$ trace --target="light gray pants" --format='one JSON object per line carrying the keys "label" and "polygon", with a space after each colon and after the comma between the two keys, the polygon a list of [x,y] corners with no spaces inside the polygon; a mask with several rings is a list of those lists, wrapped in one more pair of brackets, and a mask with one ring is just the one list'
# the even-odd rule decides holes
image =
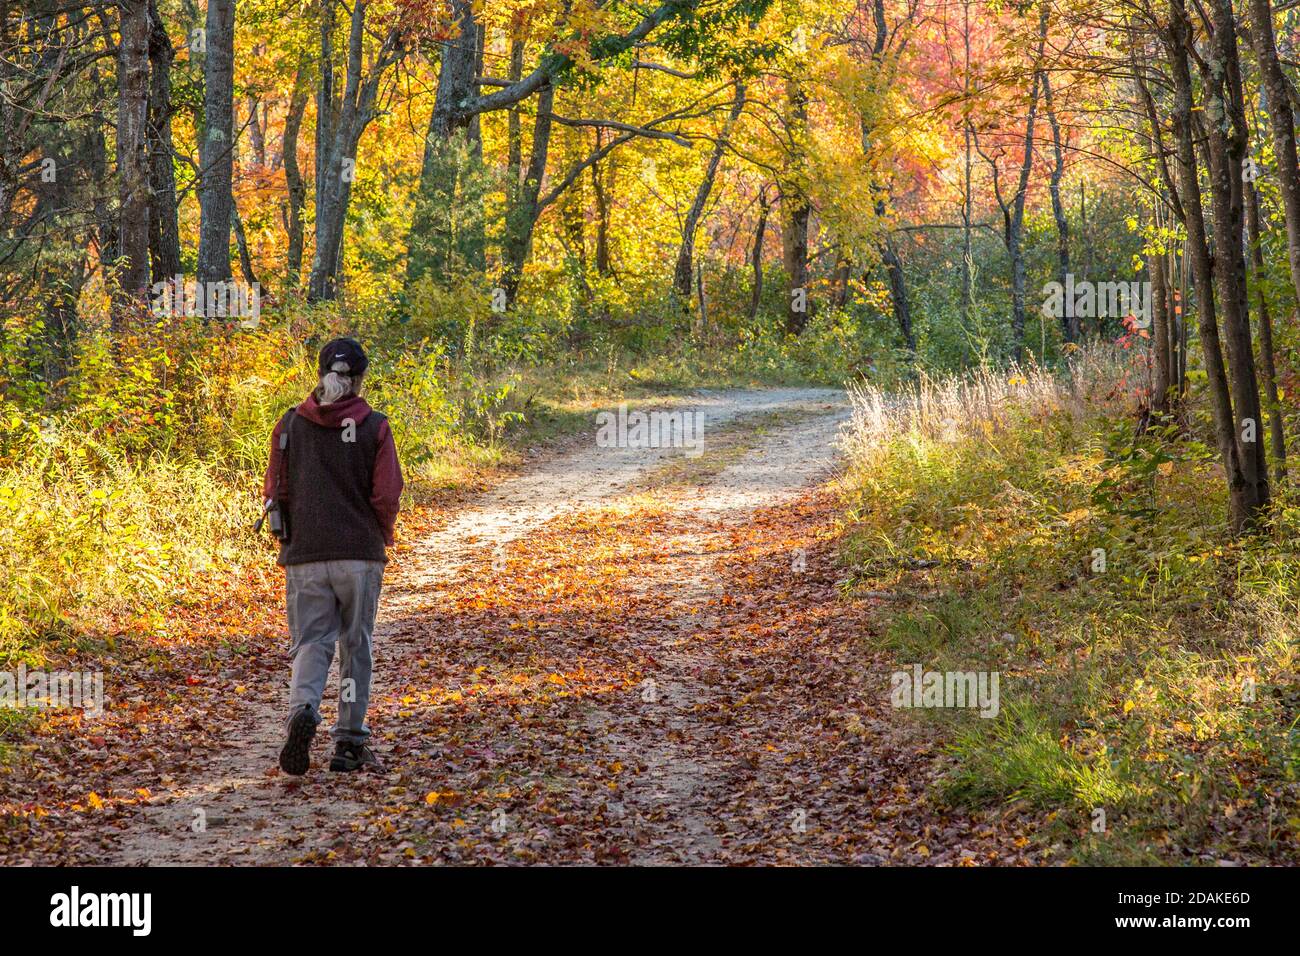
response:
{"label": "light gray pants", "polygon": [[291,638],[291,688],[289,706],[290,719],[301,707],[308,707],[317,723],[321,718],[319,709],[336,644],[339,648],[340,678],[338,718],[332,734],[335,741],[363,743],[371,733],[365,723],[372,678],[372,638],[384,567],[382,561],[340,560],[289,565],[285,568],[288,622]]}

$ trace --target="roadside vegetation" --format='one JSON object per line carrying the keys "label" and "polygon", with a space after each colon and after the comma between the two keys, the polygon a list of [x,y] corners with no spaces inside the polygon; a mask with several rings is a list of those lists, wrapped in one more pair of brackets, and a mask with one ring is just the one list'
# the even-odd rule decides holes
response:
{"label": "roadside vegetation", "polygon": [[880,628],[864,641],[888,649],[902,669],[1000,671],[1000,711],[995,719],[944,709],[899,711],[933,723],[945,740],[950,764],[940,794],[949,803],[970,807],[1025,805],[1043,814],[1045,844],[1062,843],[1080,863],[1296,862],[1300,857],[1300,751],[1297,625],[1300,593],[1299,508],[1288,489],[1258,532],[1232,540],[1204,408],[1189,409],[1189,424],[1135,430],[1134,369],[1123,352],[1080,352],[1065,376],[1033,368],[924,381],[900,399],[873,387],[856,390],[844,558],[852,590],[880,593]]}

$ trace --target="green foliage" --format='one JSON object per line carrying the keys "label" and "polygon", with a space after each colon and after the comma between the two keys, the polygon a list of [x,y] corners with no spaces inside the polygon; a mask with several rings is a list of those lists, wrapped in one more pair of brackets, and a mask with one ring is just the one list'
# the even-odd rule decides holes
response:
{"label": "green foliage", "polygon": [[1160,470],[1187,456],[1180,455],[1175,441],[1179,427],[1173,422],[1138,434],[1135,424],[1126,417],[1115,421],[1105,439],[1106,452],[1100,466],[1103,476],[1093,489],[1092,500],[1094,505],[1109,512],[1138,518],[1155,516],[1158,512],[1156,505],[1157,478]]}
{"label": "green foliage", "polygon": [[1032,700],[1016,699],[1004,707],[988,728],[963,724],[956,732],[948,750],[958,760],[956,769],[944,782],[943,797],[955,803],[978,804],[1002,798],[1023,799],[1040,808],[1053,809],[1070,805],[1114,808],[1133,796],[1117,776],[1118,772],[1104,751],[1087,758],[1061,744],[1052,715],[1043,712]]}

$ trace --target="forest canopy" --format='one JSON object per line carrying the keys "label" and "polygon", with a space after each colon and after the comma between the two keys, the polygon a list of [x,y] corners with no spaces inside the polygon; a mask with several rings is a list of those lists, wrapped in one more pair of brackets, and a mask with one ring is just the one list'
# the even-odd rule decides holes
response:
{"label": "forest canopy", "polygon": [[662,3],[273,0],[125,0],[97,5],[29,0],[0,7],[0,255],[7,401],[46,408],[75,405],[104,363],[157,362],[160,338],[284,328],[295,342],[336,326],[462,358],[474,345],[514,363],[609,348],[644,355],[686,342],[828,382],[856,373],[884,383],[991,362],[1060,363],[1087,340],[1122,341],[1148,356],[1141,403],[1152,413],[1181,415],[1189,384],[1204,379],[1209,419],[1231,494],[1234,527],[1248,526],[1269,500],[1269,458],[1282,470],[1292,322],[1273,332],[1300,290],[1300,210],[1291,77],[1293,11],[1263,2],[1013,3],[942,0],[668,0]]}

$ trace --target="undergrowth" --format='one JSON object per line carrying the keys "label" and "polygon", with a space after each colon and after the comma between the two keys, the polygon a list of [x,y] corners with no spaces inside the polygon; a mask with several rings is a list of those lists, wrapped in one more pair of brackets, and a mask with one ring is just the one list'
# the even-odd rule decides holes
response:
{"label": "undergrowth", "polygon": [[[87,634],[111,633],[123,617],[165,618],[168,606],[196,599],[215,580],[232,581],[273,561],[271,538],[252,534],[271,429],[277,418],[313,388],[316,348],[334,334],[357,334],[371,354],[363,395],[391,419],[407,484],[407,507],[474,484],[487,472],[513,464],[527,446],[592,426],[594,410],[622,401],[667,401],[696,387],[843,380],[850,326],[833,314],[819,318],[799,341],[753,326],[721,331],[661,321],[617,334],[540,314],[493,315],[482,297],[433,292],[408,321],[399,322],[381,305],[351,311],[337,303],[318,305],[291,302],[252,330],[194,319],[143,320],[127,332],[87,327],[62,381],[20,375],[0,381],[0,555],[0,663],[21,658],[36,664],[51,650],[74,645]],[[29,359],[19,350],[4,363],[20,370]],[[0,349],[20,348],[17,338]]]}
{"label": "undergrowth", "polygon": [[1300,749],[1297,745],[1297,614],[1300,595],[1299,507],[1293,493],[1283,490],[1268,528],[1235,541],[1229,537],[1223,479],[1203,441],[1204,415],[1191,408],[1191,429],[1154,428],[1138,433],[1124,366],[1114,355],[1082,354],[1068,376],[1030,369],[924,383],[902,400],[870,387],[859,390],[849,447],[852,464],[844,554],[855,587],[893,593],[881,610],[883,631],[872,640],[904,665],[920,663],[928,670],[999,671],[1001,711],[992,719],[953,710],[912,711],[936,723],[946,742],[949,765],[937,797],[954,805],[972,807],[1020,805],[1044,816],[1045,857],[1091,863],[1197,863],[1300,859]]}

